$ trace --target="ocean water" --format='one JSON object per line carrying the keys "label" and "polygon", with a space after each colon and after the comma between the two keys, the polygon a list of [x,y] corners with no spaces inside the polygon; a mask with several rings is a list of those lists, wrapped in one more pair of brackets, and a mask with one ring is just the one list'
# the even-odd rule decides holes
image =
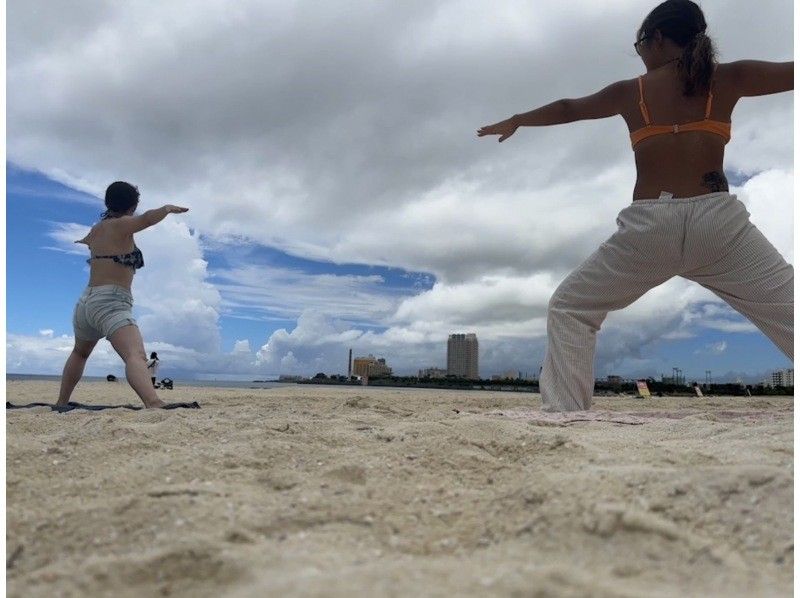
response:
{"label": "ocean water", "polygon": [[[220,380],[191,380],[173,379],[174,387],[207,387],[253,389],[267,389],[294,385],[296,383],[272,381],[263,382]],[[457,388],[438,387],[430,388],[422,386],[418,387],[371,385],[369,390],[382,389],[386,391],[401,391],[414,392],[435,390],[440,391],[462,392],[466,390],[480,391],[480,388]],[[61,376],[56,375],[6,374],[7,381],[18,380],[39,380],[60,382]],[[486,390],[520,392],[532,392],[532,389],[508,387],[501,387]],[[106,382],[106,378],[97,376],[83,376],[82,381],[97,382]],[[356,390],[363,388],[359,385],[330,385],[336,388],[348,388]],[[125,384],[125,377],[118,377],[117,382]]]}

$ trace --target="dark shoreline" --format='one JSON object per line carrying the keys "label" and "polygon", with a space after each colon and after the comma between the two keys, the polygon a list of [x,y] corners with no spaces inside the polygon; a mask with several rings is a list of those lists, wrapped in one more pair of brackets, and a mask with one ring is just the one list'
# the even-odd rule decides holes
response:
{"label": "dark shoreline", "polygon": [[[340,380],[328,378],[299,380],[292,383],[299,384],[338,386],[400,388],[412,388],[442,390],[475,391],[513,392],[539,393],[539,383],[514,383],[494,381],[463,382],[453,381],[449,383],[421,382],[416,380],[402,381],[386,379],[375,379],[365,385],[358,381]],[[759,386],[730,384],[713,384],[707,389],[701,387],[703,398],[721,396],[793,396],[793,387],[768,388]],[[697,397],[693,387],[688,386],[648,381],[649,391],[654,398],[681,397]],[[616,387],[609,387],[596,383],[593,396],[600,397],[639,397],[635,384],[623,384]],[[749,389],[750,395],[746,394]]]}

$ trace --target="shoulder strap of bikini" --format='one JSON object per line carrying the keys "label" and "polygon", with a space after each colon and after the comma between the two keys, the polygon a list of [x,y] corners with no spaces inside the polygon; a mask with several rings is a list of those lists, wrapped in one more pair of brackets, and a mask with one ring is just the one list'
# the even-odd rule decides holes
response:
{"label": "shoulder strap of bikini", "polygon": [[639,107],[646,125],[650,125],[650,117],[646,105],[644,101],[643,92],[643,81],[642,76],[638,76],[638,81],[640,96]]}

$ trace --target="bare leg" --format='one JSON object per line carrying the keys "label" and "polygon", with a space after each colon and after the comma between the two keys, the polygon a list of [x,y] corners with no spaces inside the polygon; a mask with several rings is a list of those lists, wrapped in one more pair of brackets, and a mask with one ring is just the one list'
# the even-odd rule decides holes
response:
{"label": "bare leg", "polygon": [[137,326],[133,325],[126,325],[114,332],[109,339],[113,347],[126,364],[126,377],[129,384],[142,400],[146,407],[151,408],[163,407],[165,403],[159,399],[151,382],[146,365],[147,361],[141,334]]}
{"label": "bare leg", "polygon": [[57,406],[64,406],[68,404],[70,396],[83,374],[86,362],[97,342],[98,341],[91,341],[75,339],[75,345],[65,364],[62,375],[61,384]]}

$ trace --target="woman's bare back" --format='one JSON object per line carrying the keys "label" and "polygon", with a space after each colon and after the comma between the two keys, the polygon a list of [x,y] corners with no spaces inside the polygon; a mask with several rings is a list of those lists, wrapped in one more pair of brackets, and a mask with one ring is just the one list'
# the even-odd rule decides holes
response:
{"label": "woman's bare back", "polygon": [[[661,191],[667,191],[678,197],[690,197],[718,191],[728,191],[728,185],[723,169],[725,139],[719,135],[705,131],[687,131],[676,134],[655,135],[637,143],[634,150],[637,174],[633,195],[634,200],[658,197]],[[708,94],[703,93],[690,97],[683,96],[678,72],[670,64],[643,75],[644,99],[653,125],[683,124],[704,119]],[[727,64],[719,64],[712,81],[713,100],[709,119],[728,123],[739,96],[731,84]],[[639,90],[637,78],[626,82],[630,88],[630,100],[620,111],[631,133],[646,126],[639,107]]]}
{"label": "woman's bare back", "polygon": [[[112,219],[99,221],[85,237],[77,242],[88,246],[92,257],[99,255],[120,255],[128,253],[134,250],[134,241],[133,236],[130,232],[120,229]],[[90,275],[89,286],[96,286],[112,284],[118,285],[130,290],[134,272],[132,268],[119,264],[110,259],[91,259],[90,264]]]}

